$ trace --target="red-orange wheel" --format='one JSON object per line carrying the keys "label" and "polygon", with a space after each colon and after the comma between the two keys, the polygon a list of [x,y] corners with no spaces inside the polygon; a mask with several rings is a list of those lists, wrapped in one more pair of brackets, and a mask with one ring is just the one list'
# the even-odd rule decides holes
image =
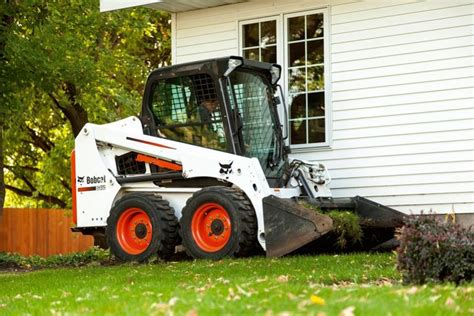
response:
{"label": "red-orange wheel", "polygon": [[230,216],[224,207],[216,203],[203,203],[196,211],[192,219],[191,228],[192,233],[198,247],[207,252],[215,252],[221,250],[229,241],[231,234],[231,228],[232,228]]}
{"label": "red-orange wheel", "polygon": [[112,253],[119,259],[125,261],[144,261],[156,254],[163,259],[167,259],[174,253],[175,247],[178,241],[178,223],[173,210],[169,205],[169,203],[153,193],[131,193],[126,195],[116,202],[111,210],[110,215],[107,220],[106,237]]}
{"label": "red-orange wheel", "polygon": [[118,241],[123,250],[129,254],[136,255],[141,253],[148,248],[151,242],[153,229],[151,221],[146,212],[139,208],[127,208],[120,216],[117,223],[117,228],[116,232]]}
{"label": "red-orange wheel", "polygon": [[243,193],[232,188],[215,186],[204,188],[194,193],[192,197],[188,200],[182,211],[182,216],[180,220],[180,232],[182,239],[182,243],[189,255],[195,258],[218,259],[225,257],[240,256],[245,256],[250,254],[254,250],[257,245],[257,225],[255,213],[250,202]]}

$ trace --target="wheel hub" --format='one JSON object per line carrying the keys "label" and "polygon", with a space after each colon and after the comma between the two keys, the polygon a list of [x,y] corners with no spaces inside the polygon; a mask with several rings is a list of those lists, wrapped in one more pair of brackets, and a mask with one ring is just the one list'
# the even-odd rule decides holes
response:
{"label": "wheel hub", "polygon": [[224,248],[231,238],[232,230],[231,219],[228,212],[222,205],[212,202],[203,203],[199,208],[197,208],[192,218],[191,227],[193,238],[197,246],[202,250],[209,253],[216,252]]}
{"label": "wheel hub", "polygon": [[211,231],[213,235],[221,235],[224,230],[224,224],[220,219],[216,219],[212,221],[211,226]]}
{"label": "wheel hub", "polygon": [[147,229],[145,224],[141,223],[139,223],[135,228],[135,235],[140,239],[144,239],[147,234]]}
{"label": "wheel hub", "polygon": [[132,207],[124,210],[117,221],[116,234],[118,242],[123,251],[131,255],[137,255],[143,253],[151,243],[153,230],[150,218],[144,210]]}

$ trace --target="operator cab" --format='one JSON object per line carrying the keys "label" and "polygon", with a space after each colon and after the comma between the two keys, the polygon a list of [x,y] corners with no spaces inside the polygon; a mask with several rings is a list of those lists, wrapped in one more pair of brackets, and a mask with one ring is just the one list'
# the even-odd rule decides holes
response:
{"label": "operator cab", "polygon": [[145,134],[157,137],[161,137],[242,156],[258,158],[271,187],[282,179],[286,154],[280,121],[278,115],[278,98],[274,98],[281,70],[278,65],[247,60],[237,57],[227,57],[161,68],[152,72],[146,84],[141,117]]}

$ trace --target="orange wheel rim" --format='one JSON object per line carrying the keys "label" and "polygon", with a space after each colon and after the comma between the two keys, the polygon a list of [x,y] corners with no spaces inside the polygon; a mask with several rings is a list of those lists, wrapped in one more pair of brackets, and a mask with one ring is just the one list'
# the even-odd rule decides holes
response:
{"label": "orange wheel rim", "polygon": [[139,208],[128,208],[120,216],[117,225],[117,239],[122,249],[129,254],[136,255],[145,251],[151,243],[152,235],[152,224],[150,219],[146,212]]}
{"label": "orange wheel rim", "polygon": [[228,212],[220,205],[216,203],[205,203],[198,208],[194,214],[191,225],[192,235],[198,247],[207,252],[216,252],[222,249],[229,241],[231,234],[231,221]]}

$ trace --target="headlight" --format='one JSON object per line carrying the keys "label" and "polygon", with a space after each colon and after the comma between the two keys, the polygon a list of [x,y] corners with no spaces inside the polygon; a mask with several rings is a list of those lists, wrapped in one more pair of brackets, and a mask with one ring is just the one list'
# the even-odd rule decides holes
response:
{"label": "headlight", "polygon": [[281,66],[277,65],[278,64],[273,64],[271,70],[270,69],[271,75],[271,80],[273,85],[277,83],[280,78],[281,74]]}
{"label": "headlight", "polygon": [[226,77],[235,69],[243,64],[243,59],[240,57],[232,56],[231,58],[230,56],[228,63],[228,67],[224,75]]}

